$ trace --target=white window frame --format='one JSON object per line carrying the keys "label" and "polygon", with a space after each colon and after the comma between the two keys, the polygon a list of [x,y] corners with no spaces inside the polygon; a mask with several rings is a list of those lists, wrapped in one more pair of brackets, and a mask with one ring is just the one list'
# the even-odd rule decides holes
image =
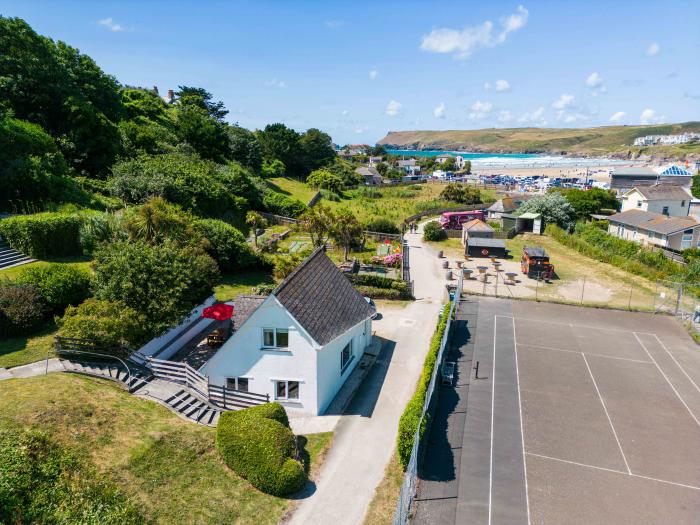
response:
{"label": "white window frame", "polygon": [[[289,347],[289,329],[285,328],[270,328],[266,327],[262,329],[262,349],[278,349],[287,350]],[[278,341],[278,333],[287,333],[287,344],[284,346],[279,346]],[[271,331],[273,335],[273,345],[267,345],[265,342],[265,335],[267,331]]]}
{"label": "white window frame", "polygon": [[[299,401],[300,397],[299,392],[300,394],[301,381],[295,380],[274,380],[274,400],[291,401]],[[297,383],[297,397],[289,398],[289,383]],[[280,383],[284,383],[284,396],[278,396],[278,386]]]}
{"label": "white window frame", "polygon": [[692,242],[694,233],[694,229],[691,229],[683,231],[681,239],[681,250],[683,250],[688,249],[692,247]]}
{"label": "white window frame", "polygon": [[[242,376],[238,376],[234,377],[225,377],[226,382],[225,385],[227,389],[231,389],[240,391],[249,392],[249,388],[251,379],[250,377]],[[239,388],[239,382],[241,379],[245,380],[247,383],[245,391]],[[234,388],[229,387],[229,381],[233,381]]]}
{"label": "white window frame", "polygon": [[[354,359],[354,355],[353,340],[352,339],[341,349],[340,356],[340,373],[342,376],[348,368],[350,364]],[[343,356],[346,348],[349,348],[349,356],[347,360],[343,363]]]}

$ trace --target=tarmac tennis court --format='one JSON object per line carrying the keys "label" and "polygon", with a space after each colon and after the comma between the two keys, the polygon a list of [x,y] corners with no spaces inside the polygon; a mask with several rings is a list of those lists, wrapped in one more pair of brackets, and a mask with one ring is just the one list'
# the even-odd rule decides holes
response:
{"label": "tarmac tennis court", "polygon": [[[437,411],[420,477],[414,523],[525,524],[659,524],[700,523],[700,349],[672,317],[521,301],[480,298],[466,302],[463,326],[456,322],[455,329],[468,329],[468,338],[461,337],[463,352],[455,347],[460,377],[454,387],[444,387],[440,394],[440,405],[446,399],[454,409]],[[437,463],[452,459],[454,469],[436,468]],[[479,379],[472,367],[479,361]]]}

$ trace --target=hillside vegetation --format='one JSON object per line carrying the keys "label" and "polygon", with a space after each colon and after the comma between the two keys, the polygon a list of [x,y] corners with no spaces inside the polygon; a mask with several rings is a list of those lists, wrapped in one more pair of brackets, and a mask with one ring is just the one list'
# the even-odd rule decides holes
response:
{"label": "hillside vegetation", "polygon": [[622,157],[655,156],[673,157],[700,156],[700,143],[670,146],[632,147],[634,139],[641,136],[657,134],[675,134],[687,132],[700,132],[700,122],[687,122],[677,124],[638,126],[611,126],[575,129],[529,128],[429,131],[390,131],[379,143],[391,148],[459,150],[474,152],[505,153],[537,153],[570,154],[589,156],[613,154]]}

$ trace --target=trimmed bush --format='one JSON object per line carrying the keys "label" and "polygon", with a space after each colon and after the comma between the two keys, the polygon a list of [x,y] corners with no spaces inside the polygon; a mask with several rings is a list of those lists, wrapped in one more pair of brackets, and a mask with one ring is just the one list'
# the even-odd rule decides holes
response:
{"label": "trimmed bush", "polygon": [[263,198],[263,205],[268,212],[287,217],[297,217],[303,213],[307,208],[305,204],[297,199],[280,194],[270,190],[266,192]]}
{"label": "trimmed bush", "polygon": [[382,299],[412,299],[408,289],[408,283],[403,281],[370,274],[349,274],[347,277],[363,295],[373,298]]}
{"label": "trimmed bush", "polygon": [[0,220],[0,235],[15,249],[30,257],[43,258],[78,255],[82,253],[79,233],[81,221],[80,216],[57,213],[41,213],[32,215],[15,216]]}
{"label": "trimmed bush", "polygon": [[145,329],[146,321],[145,317],[123,303],[116,301],[105,301],[92,298],[77,306],[69,306],[62,318],[56,320],[59,327],[58,335],[64,337],[88,339],[107,346],[125,345],[131,347],[137,347],[146,342],[150,334]]}
{"label": "trimmed bush", "polygon": [[356,285],[356,289],[364,296],[374,299],[381,299],[394,300],[409,299],[410,297],[404,292],[397,290],[364,285]]}
{"label": "trimmed bush", "polygon": [[49,310],[59,313],[69,305],[77,305],[90,296],[90,274],[85,270],[66,264],[52,264],[47,266],[31,266],[23,269],[16,279],[16,283],[34,286],[44,299]]}
{"label": "trimmed bush", "polygon": [[424,231],[423,238],[426,241],[441,241],[447,239],[447,233],[443,230],[438,221],[432,221],[427,223],[424,227]]}
{"label": "trimmed bush", "polygon": [[215,219],[204,219],[196,222],[194,226],[209,242],[210,246],[206,251],[218,262],[220,269],[224,272],[232,272],[250,267],[259,262],[258,258],[251,249],[242,233],[236,228],[223,221]]}
{"label": "trimmed bush", "polygon": [[405,471],[409,461],[413,445],[414,436],[420,425],[420,433],[421,439],[428,425],[428,418],[427,413],[421,424],[421,414],[431,377],[435,368],[438,353],[443,335],[445,331],[450,310],[450,305],[446,304],[443,309],[436,328],[431,340],[429,350],[424,362],[422,371],[416,391],[404,410],[399,421],[399,426],[397,440],[397,450],[402,467]]}
{"label": "trimmed bush", "polygon": [[31,333],[35,329],[40,326],[44,319],[45,310],[46,306],[38,290],[33,286],[10,283],[0,284],[0,337],[6,337]]}
{"label": "trimmed bush", "polygon": [[304,486],[307,478],[302,464],[293,457],[296,450],[296,439],[290,428],[284,407],[277,403],[267,404],[238,411],[223,412],[218,422],[216,437],[217,448],[225,463],[240,476],[246,479],[255,487],[263,492],[277,496],[283,496],[297,492]]}
{"label": "trimmed bush", "polygon": [[0,523],[100,524],[127,525],[145,523],[135,505],[112,484],[75,456],[53,441],[45,434],[36,430],[0,430]]}

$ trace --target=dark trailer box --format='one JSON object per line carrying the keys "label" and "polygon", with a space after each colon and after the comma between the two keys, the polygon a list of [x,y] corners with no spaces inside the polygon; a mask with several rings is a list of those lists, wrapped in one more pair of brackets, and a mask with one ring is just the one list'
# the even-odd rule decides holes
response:
{"label": "dark trailer box", "polygon": [[465,255],[472,257],[498,257],[505,258],[508,254],[504,238],[503,239],[469,237],[466,239]]}

